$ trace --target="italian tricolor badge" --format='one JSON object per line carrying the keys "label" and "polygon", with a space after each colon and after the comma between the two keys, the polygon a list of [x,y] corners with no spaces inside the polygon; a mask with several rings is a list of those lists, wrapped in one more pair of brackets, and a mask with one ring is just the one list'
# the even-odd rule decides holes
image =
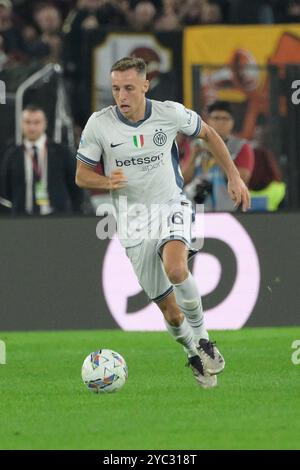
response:
{"label": "italian tricolor badge", "polygon": [[143,147],[144,143],[144,136],[142,135],[135,135],[134,137],[133,135],[133,140],[135,147],[139,148]]}

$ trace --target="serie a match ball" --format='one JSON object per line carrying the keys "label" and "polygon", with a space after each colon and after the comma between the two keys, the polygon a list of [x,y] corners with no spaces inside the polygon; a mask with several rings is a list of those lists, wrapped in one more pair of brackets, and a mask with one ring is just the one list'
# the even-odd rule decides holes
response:
{"label": "serie a match ball", "polygon": [[128,371],[126,363],[123,357],[118,353],[108,349],[102,349],[88,355],[84,361],[82,368],[82,379],[89,390],[98,393],[108,393],[115,392],[122,388],[128,377]]}

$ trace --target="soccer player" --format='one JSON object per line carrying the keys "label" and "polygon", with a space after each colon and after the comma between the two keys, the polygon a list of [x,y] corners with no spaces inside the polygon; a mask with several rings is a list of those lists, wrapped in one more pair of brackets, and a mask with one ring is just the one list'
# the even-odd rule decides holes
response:
{"label": "soccer player", "polygon": [[[179,165],[177,149],[175,138],[178,132],[204,139],[212,153],[228,178],[228,191],[235,204],[242,205],[243,211],[249,208],[250,200],[249,193],[238,172],[223,141],[212,128],[202,121],[199,115],[178,103],[169,101],[161,102],[145,98],[150,83],[146,78],[146,65],[142,59],[125,57],[117,61],[111,68],[112,91],[116,104],[91,115],[84,129],[77,155],[76,183],[81,187],[90,189],[101,188],[110,190],[118,222],[118,234],[141,285],[150,299],[156,302],[164,316],[167,328],[176,341],[183,345],[188,357],[188,363],[198,383],[206,389],[217,385],[216,375],[224,369],[225,361],[214,343],[210,341],[204,322],[201,298],[195,281],[188,267],[188,259],[192,251],[190,244],[191,207],[183,192],[183,180]],[[94,168],[102,156],[104,164],[105,176],[96,175]],[[155,237],[146,235],[159,218],[160,223],[156,225]],[[127,209],[124,215],[124,197],[126,197]]]}

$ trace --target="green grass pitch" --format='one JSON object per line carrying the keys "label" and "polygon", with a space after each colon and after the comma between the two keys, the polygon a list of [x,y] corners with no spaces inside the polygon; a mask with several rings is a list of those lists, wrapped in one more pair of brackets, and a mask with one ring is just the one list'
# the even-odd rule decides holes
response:
{"label": "green grass pitch", "polygon": [[[190,370],[184,367],[185,357],[181,348],[165,333],[106,331],[89,331],[33,333],[0,333],[0,339],[6,342],[7,356],[7,365],[0,365],[0,449],[131,449],[199,450],[204,449],[300,449],[300,365],[293,365],[291,360],[293,340],[300,339],[300,328],[263,328],[234,331],[220,331],[211,334],[211,338],[216,340],[226,360],[226,371],[220,375],[217,389],[205,390],[197,385]],[[126,359],[129,370],[129,378],[123,389],[115,394],[94,394],[86,389],[81,380],[81,364],[88,353],[100,348],[109,348],[120,352]]]}

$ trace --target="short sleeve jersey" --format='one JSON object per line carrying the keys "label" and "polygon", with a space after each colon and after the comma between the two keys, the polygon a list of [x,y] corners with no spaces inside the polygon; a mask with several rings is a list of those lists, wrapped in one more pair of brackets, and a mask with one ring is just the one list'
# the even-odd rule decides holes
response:
{"label": "short sleeve jersey", "polygon": [[[161,102],[147,99],[145,116],[143,120],[135,123],[128,120],[122,115],[117,106],[111,106],[92,114],[83,131],[76,159],[95,167],[101,158],[104,166],[104,174],[108,176],[113,170],[122,169],[127,177],[128,182],[125,188],[111,191],[112,201],[115,207],[118,224],[118,232],[120,232],[120,196],[126,196],[127,211],[136,225],[137,219],[137,213],[143,219],[140,208],[141,204],[149,210],[152,204],[164,204],[181,194],[183,189],[183,179],[179,164],[178,148],[175,139],[178,132],[191,136],[197,136],[201,128],[201,119],[198,114],[179,103],[170,101]],[[120,237],[124,247],[137,245],[141,240]]]}

